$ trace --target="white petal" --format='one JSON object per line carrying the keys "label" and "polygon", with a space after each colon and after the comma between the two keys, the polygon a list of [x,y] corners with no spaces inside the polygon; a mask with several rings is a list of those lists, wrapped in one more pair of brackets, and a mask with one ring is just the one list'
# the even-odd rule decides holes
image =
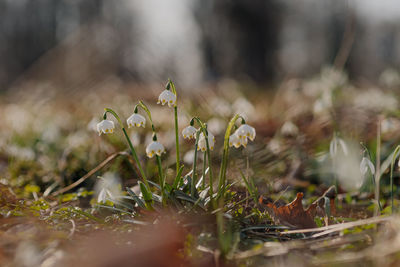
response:
{"label": "white petal", "polygon": [[370,168],[371,173],[374,174],[375,174],[375,168],[372,162],[368,159],[367,163],[369,168]]}
{"label": "white petal", "polygon": [[103,187],[99,193],[97,201],[99,203],[104,203],[106,200],[106,191]]}
{"label": "white petal", "polygon": [[363,157],[361,162],[360,165],[360,171],[363,176],[366,174],[368,169],[367,168],[366,158],[364,157]]}
{"label": "white petal", "polygon": [[344,154],[344,155],[348,155],[348,149],[346,144],[343,139],[339,138],[339,140],[338,138],[339,144]]}
{"label": "white petal", "polygon": [[364,156],[360,164],[360,171],[362,175],[364,175],[368,172],[368,168],[370,170],[371,174],[375,174],[375,168],[373,164],[370,160],[369,158],[365,157]]}
{"label": "white petal", "polygon": [[331,157],[334,157],[336,155],[337,151],[337,140],[335,136],[331,141],[330,144],[330,153]]}

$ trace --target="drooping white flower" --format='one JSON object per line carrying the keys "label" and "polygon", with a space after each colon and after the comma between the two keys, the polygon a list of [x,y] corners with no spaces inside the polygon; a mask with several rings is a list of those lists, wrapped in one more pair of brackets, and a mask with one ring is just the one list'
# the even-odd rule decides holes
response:
{"label": "drooping white flower", "polygon": [[[198,149],[196,150],[200,150],[203,151],[203,152],[207,150],[207,147],[206,140],[203,133],[201,133],[199,137],[198,145]],[[210,150],[213,150],[215,145],[215,138],[213,134],[208,131],[208,142]]]}
{"label": "drooping white flower", "polygon": [[255,138],[256,134],[255,128],[254,128],[247,124],[243,124],[236,130],[235,134],[241,139],[245,139],[249,138],[252,142]]}
{"label": "drooping white flower", "polygon": [[185,139],[194,139],[195,137],[195,136],[197,129],[195,127],[191,126],[188,126],[182,130],[182,134]]}
{"label": "drooping white flower", "polygon": [[108,172],[103,175],[103,177],[97,177],[100,179],[96,182],[95,189],[95,190],[97,194],[97,202],[101,203],[105,203],[108,200],[114,201],[118,196],[122,195],[121,188],[121,182],[119,176],[114,173]]}
{"label": "drooping white flower", "polygon": [[146,153],[149,158],[153,158],[154,154],[155,155],[161,156],[162,153],[166,151],[165,150],[164,146],[160,143],[156,141],[152,141],[146,148]]}
{"label": "drooping white flower", "polygon": [[176,103],[176,95],[169,90],[164,90],[159,96],[157,104],[161,104],[163,105],[168,104],[169,107],[173,107]]}
{"label": "drooping white flower", "polygon": [[348,149],[346,144],[343,139],[339,138],[335,136],[331,141],[330,144],[330,153],[331,157],[335,157],[337,153],[338,147],[340,147],[344,155],[348,156]]}
{"label": "drooping white flower", "polygon": [[363,176],[368,172],[368,168],[372,174],[375,174],[375,168],[373,164],[368,157],[363,157],[360,164],[360,171]]}
{"label": "drooping white flower", "polygon": [[109,120],[104,120],[97,124],[97,130],[99,134],[99,137],[102,133],[106,134],[113,133],[114,129],[115,129],[114,122]]}
{"label": "drooping white flower", "polygon": [[146,121],[145,117],[142,116],[142,115],[135,113],[134,112],[127,120],[128,128],[129,128],[133,126],[138,127],[145,127]]}

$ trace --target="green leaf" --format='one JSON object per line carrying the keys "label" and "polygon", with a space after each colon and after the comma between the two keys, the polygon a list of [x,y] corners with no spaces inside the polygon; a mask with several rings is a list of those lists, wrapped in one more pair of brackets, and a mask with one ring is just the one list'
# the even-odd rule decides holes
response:
{"label": "green leaf", "polygon": [[181,184],[181,180],[183,179],[182,174],[184,168],[183,164],[182,166],[180,166],[179,170],[174,180],[174,182],[172,186],[172,188],[177,189],[180,184]]}
{"label": "green leaf", "polygon": [[139,182],[140,188],[144,199],[146,203],[147,204],[151,204],[153,201],[152,193],[148,190],[144,183]]}
{"label": "green leaf", "polygon": [[132,190],[128,187],[126,187],[126,189],[128,193],[134,200],[138,205],[138,206],[142,208],[146,208],[145,204]]}

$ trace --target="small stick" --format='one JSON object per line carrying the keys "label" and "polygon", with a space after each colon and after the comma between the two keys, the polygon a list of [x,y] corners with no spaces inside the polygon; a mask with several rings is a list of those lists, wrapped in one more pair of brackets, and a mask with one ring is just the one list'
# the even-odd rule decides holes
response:
{"label": "small stick", "polygon": [[122,152],[118,152],[111,155],[102,162],[100,164],[90,171],[85,175],[75,182],[51,194],[52,196],[56,196],[64,193],[79,185],[94,174],[101,169],[111,161],[120,155],[128,155],[128,153],[124,151],[120,151]]}
{"label": "small stick", "polygon": [[390,216],[386,217],[373,217],[368,219],[360,220],[353,222],[344,223],[332,225],[324,227],[307,229],[293,230],[289,231],[281,232],[281,234],[295,234],[300,233],[317,232],[321,232],[312,236],[312,237],[316,237],[328,234],[334,232],[339,231],[357,226],[388,221],[391,219],[396,218],[396,216]]}

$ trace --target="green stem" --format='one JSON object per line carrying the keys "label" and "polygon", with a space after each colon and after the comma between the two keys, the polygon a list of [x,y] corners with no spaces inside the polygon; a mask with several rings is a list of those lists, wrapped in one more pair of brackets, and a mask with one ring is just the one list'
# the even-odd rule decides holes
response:
{"label": "green stem", "polygon": [[177,107],[175,104],[174,109],[175,128],[176,146],[176,173],[178,173],[180,168],[180,163],[179,146],[179,139],[178,124],[178,120]]}
{"label": "green stem", "polygon": [[393,154],[391,165],[390,179],[391,195],[391,206],[392,210],[391,211],[393,215],[394,209],[394,200],[393,193],[394,195],[393,180],[393,172],[395,161],[397,157],[400,150],[400,145],[398,145],[395,150]]}
{"label": "green stem", "polygon": [[136,161],[139,170],[145,185],[149,190],[150,188],[147,178],[141,165],[139,161],[139,159],[131,141],[125,129],[126,128],[122,128],[122,130],[127,140],[128,144],[130,148],[135,161]]}
{"label": "green stem", "polygon": [[162,201],[163,205],[165,205],[165,194],[164,190],[165,184],[165,180],[163,174],[161,161],[161,157],[157,155],[156,156],[157,162],[159,175],[159,179],[161,191]]}
{"label": "green stem", "polygon": [[[207,125],[201,121],[198,117],[194,117],[193,119],[197,121],[200,126],[200,131],[202,131],[206,141],[206,151],[208,160],[209,170],[209,180],[210,188],[209,192],[210,196],[210,203],[212,203],[212,205],[215,209],[215,204],[213,200],[213,180],[212,161],[211,154],[209,145],[208,136]],[[196,135],[196,152],[197,150],[197,141],[199,137],[199,136]],[[205,176],[203,176],[203,179],[205,179]]]}
{"label": "green stem", "polygon": [[206,188],[205,187],[205,183],[206,169],[206,162],[207,156],[206,152],[204,152],[203,159],[203,174],[202,189]]}
{"label": "green stem", "polygon": [[[213,192],[214,194],[213,187],[213,178],[212,163],[211,154],[209,146],[208,135],[207,130],[203,128],[203,133],[206,137],[206,144],[207,154],[209,169],[209,183],[210,187],[209,191],[210,199],[210,203],[211,203],[213,208],[215,208],[215,204],[213,198]],[[203,176],[203,179],[205,179],[205,176]]]}
{"label": "green stem", "polygon": [[241,115],[236,114],[231,120],[228,125],[225,133],[223,151],[222,161],[220,169],[218,187],[218,198],[219,198],[225,194],[225,188],[226,174],[227,164],[229,152],[229,138],[231,134],[231,131],[234,126],[236,121],[240,116]]}
{"label": "green stem", "polygon": [[[180,168],[180,164],[179,147],[179,139],[178,124],[177,105],[177,101],[176,102],[174,106],[174,111],[175,127],[176,145],[176,172],[178,173]],[[167,88],[167,89],[171,88],[172,93],[175,94],[176,98],[177,99],[177,92],[174,84],[171,79],[168,79]]]}
{"label": "green stem", "polygon": [[131,141],[121,120],[117,114],[116,112],[109,108],[105,108],[104,118],[106,118],[106,114],[109,113],[113,115],[117,120],[122,130],[127,141],[135,161],[137,165],[143,180],[148,189],[150,189],[150,187],[147,178],[141,165],[139,159]]}

